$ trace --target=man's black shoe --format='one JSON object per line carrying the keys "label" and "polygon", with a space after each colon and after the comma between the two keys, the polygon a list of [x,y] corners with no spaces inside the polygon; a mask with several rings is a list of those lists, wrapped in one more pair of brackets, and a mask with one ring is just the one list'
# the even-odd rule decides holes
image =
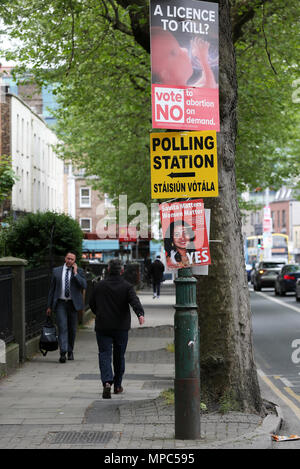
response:
{"label": "man's black shoe", "polygon": [[68,360],[74,360],[74,357],[73,352],[68,352]]}
{"label": "man's black shoe", "polygon": [[110,399],[111,397],[111,385],[109,383],[105,383],[104,387],[103,388],[103,392],[102,397],[105,399]]}
{"label": "man's black shoe", "polygon": [[65,353],[61,353],[60,356],[59,362],[62,363],[66,363],[66,355]]}
{"label": "man's black shoe", "polygon": [[114,394],[119,394],[123,392],[123,387],[121,386],[114,386]]}

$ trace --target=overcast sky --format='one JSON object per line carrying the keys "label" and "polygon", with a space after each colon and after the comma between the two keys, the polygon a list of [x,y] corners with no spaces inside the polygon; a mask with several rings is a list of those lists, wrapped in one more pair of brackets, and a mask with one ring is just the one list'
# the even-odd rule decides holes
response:
{"label": "overcast sky", "polygon": [[[4,66],[12,66],[16,65],[16,62],[11,61],[7,61],[4,56],[6,50],[11,48],[12,46],[16,45],[21,42],[16,40],[17,39],[11,40],[8,36],[0,34],[0,63]],[[3,22],[0,18],[0,29],[2,29],[4,25],[3,26]]]}

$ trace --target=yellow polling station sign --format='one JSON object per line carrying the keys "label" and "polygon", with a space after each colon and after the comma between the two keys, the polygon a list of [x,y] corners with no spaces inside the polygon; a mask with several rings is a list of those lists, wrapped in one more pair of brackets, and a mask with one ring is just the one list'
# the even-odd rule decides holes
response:
{"label": "yellow polling station sign", "polygon": [[217,144],[216,137],[216,131],[204,131],[198,132],[159,132],[150,134],[151,186],[151,195],[152,199],[165,199],[192,197],[218,197],[218,191]]}

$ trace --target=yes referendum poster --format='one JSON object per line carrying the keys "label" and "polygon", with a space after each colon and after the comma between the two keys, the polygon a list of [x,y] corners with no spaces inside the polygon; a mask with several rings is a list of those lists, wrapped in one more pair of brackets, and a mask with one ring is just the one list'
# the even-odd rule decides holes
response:
{"label": "yes referendum poster", "polygon": [[219,115],[219,87],[218,83],[219,67],[218,22],[218,4],[214,3],[191,0],[150,0],[151,41],[152,102],[152,128],[187,130],[220,130]]}
{"label": "yes referendum poster", "polygon": [[159,206],[164,244],[167,265],[168,269],[178,269],[193,266],[202,266],[211,264],[210,254],[205,215],[204,205],[202,199],[195,199],[190,201],[170,202],[163,203]]}

